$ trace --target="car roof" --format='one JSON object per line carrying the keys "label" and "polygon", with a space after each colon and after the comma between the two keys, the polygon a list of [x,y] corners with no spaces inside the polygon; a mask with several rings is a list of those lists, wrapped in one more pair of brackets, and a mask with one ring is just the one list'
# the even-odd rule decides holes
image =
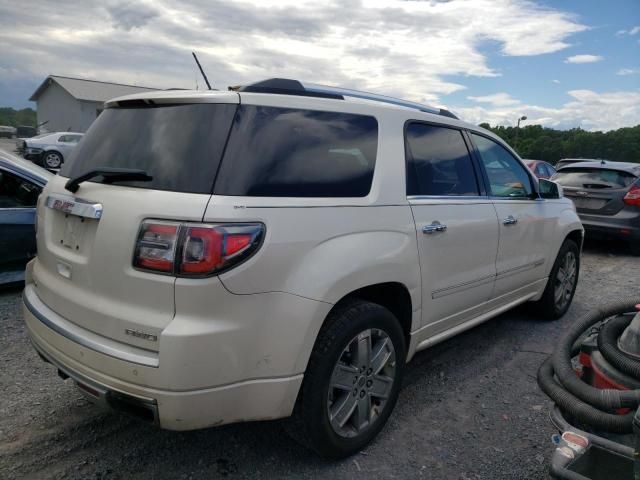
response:
{"label": "car roof", "polygon": [[602,160],[600,161],[591,161],[575,163],[566,165],[559,168],[558,173],[569,169],[603,169],[623,171],[640,177],[640,163],[606,161]]}
{"label": "car roof", "polygon": [[43,185],[47,183],[54,175],[54,174],[43,168],[36,165],[29,161],[17,157],[4,151],[0,151],[0,165],[6,168],[20,173]]}
{"label": "car roof", "polygon": [[[366,105],[377,110],[381,109],[411,111],[424,114],[423,119],[470,129],[479,132],[503,142],[497,135],[476,125],[464,122],[446,109],[429,106],[397,98],[359,91],[300,82],[296,80],[280,79],[271,79],[243,86],[231,87],[228,91],[216,90],[169,90],[142,92],[115,98],[105,102],[106,108],[131,105],[137,105],[142,102],[152,105],[158,104],[193,103],[215,103],[225,98],[229,101],[232,96],[237,104],[239,98],[253,99],[260,98],[276,98],[284,104],[290,99],[295,103],[294,98],[298,100],[306,98],[313,104],[325,103],[329,105],[339,102],[343,105],[354,104]],[[280,82],[286,82],[285,85],[293,85],[293,88],[280,88]],[[271,85],[278,85],[274,89]]]}

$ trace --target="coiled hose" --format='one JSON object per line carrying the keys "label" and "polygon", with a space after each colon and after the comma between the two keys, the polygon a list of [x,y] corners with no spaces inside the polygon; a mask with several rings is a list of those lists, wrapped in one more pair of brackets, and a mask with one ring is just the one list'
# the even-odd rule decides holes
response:
{"label": "coiled hose", "polygon": [[571,414],[578,420],[598,429],[614,433],[631,433],[633,414],[617,415],[612,411],[619,408],[637,408],[640,403],[640,390],[625,390],[599,389],[585,383],[576,375],[571,363],[572,359],[578,351],[576,347],[578,339],[589,329],[598,323],[610,317],[632,311],[639,300],[627,299],[613,302],[595,309],[577,321],[560,340],[555,351],[542,365],[538,371],[537,379],[540,387],[560,408]]}
{"label": "coiled hose", "polygon": [[631,322],[631,318],[620,317],[609,322],[603,326],[598,337],[598,349],[606,360],[619,370],[637,379],[640,379],[640,361],[634,359],[624,354],[618,347],[618,339],[626,328]]}

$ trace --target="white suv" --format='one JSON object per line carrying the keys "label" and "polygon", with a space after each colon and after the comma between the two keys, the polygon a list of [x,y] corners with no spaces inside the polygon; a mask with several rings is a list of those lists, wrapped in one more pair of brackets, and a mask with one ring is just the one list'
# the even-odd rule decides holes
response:
{"label": "white suv", "polygon": [[45,188],[38,205],[38,257],[28,265],[23,312],[35,349],[65,377],[71,377],[88,397],[171,430],[188,430],[242,421],[293,417],[287,424],[295,437],[325,456],[344,456],[359,450],[380,431],[396,403],[405,364],[415,353],[526,301],[536,301],[543,319],[559,318],[568,309],[577,283],[583,230],[573,206],[555,183],[536,179],[508,146],[490,132],[456,119],[451,113],[387,97],[275,79],[227,91],[173,91],[135,95],[110,101],[61,171]]}

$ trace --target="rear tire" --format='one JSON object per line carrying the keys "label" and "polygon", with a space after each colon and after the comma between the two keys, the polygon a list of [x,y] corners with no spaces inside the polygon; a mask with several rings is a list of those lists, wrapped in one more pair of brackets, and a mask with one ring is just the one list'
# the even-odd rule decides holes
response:
{"label": "rear tire", "polygon": [[349,456],[359,451],[369,443],[383,428],[397,401],[406,359],[406,350],[404,334],[396,317],[386,308],[374,303],[354,300],[332,312],[320,332],[310,357],[293,415],[286,425],[287,431],[295,440],[325,457],[338,458]]}
{"label": "rear tire", "polygon": [[562,317],[570,307],[578,282],[580,262],[579,249],[576,243],[572,240],[566,239],[560,249],[551,271],[542,298],[536,304],[537,310],[545,320],[556,320]]}

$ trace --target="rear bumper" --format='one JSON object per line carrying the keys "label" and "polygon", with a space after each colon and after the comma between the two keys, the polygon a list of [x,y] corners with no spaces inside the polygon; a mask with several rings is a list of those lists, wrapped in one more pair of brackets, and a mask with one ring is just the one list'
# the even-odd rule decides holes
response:
{"label": "rear bumper", "polygon": [[[235,348],[251,359],[251,352],[244,350],[241,340],[236,347],[220,334],[219,342],[226,343],[226,348],[197,333],[192,343],[184,332],[191,326],[185,321],[173,320],[171,329],[180,330],[181,334],[162,339],[160,353],[147,351],[98,336],[59,316],[38,299],[34,284],[27,284],[23,299],[23,312],[28,332],[35,348],[44,359],[55,366],[66,377],[73,379],[87,397],[95,402],[130,413],[170,430],[189,430],[242,421],[274,419],[289,416],[292,412],[303,377],[302,371],[294,369],[293,360],[290,373],[282,375],[262,375],[236,371],[233,364],[220,365],[225,352]],[[235,372],[236,380],[228,382],[229,375],[216,386],[215,371]],[[193,351],[197,351],[198,367],[193,365]],[[258,320],[264,323],[267,319],[263,310]],[[201,342],[208,343],[209,349],[201,349]],[[197,388],[197,385],[213,385],[212,387]],[[256,340],[264,342],[269,340],[263,337]],[[157,365],[151,365],[155,356]]]}
{"label": "rear bumper", "polygon": [[631,241],[636,240],[640,240],[640,210],[634,207],[629,207],[622,210],[617,214],[612,216],[598,215],[579,214],[582,223],[586,231],[587,235],[617,238]]}

